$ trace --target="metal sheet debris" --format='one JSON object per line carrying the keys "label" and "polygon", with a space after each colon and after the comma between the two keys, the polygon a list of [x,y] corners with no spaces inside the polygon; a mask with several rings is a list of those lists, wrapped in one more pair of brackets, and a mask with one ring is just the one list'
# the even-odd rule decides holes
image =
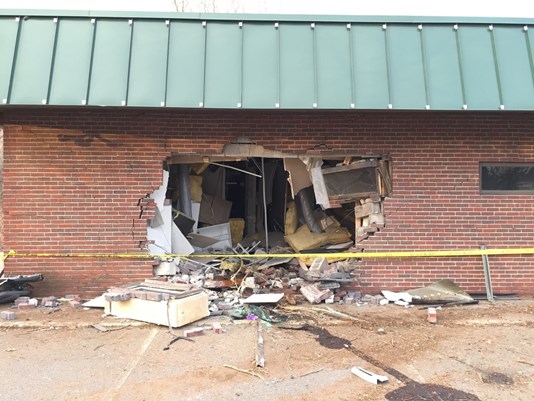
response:
{"label": "metal sheet debris", "polygon": [[406,291],[406,292],[414,297],[413,303],[424,304],[469,304],[479,302],[475,300],[450,279],[444,279],[431,284],[425,287],[423,287]]}

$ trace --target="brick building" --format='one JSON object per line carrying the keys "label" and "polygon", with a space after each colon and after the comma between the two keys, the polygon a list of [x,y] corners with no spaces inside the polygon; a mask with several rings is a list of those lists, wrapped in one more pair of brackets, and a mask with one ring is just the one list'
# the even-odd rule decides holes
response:
{"label": "brick building", "polygon": [[[0,122],[3,132],[2,247],[25,254],[58,253],[146,254],[147,220],[154,214],[143,209],[143,201],[162,184],[162,171],[177,163],[226,160],[223,147],[246,137],[248,144],[263,146],[264,153],[249,156],[277,159],[307,156],[336,160],[351,157],[362,160],[383,159],[390,164],[392,189],[382,200],[385,223],[364,241],[357,241],[357,231],[351,237],[364,252],[477,249],[482,243],[489,248],[531,248],[534,235],[534,77],[531,21],[386,17],[321,17],[253,16],[70,13],[4,11],[0,18],[0,34],[8,45],[0,48]],[[6,259],[6,271],[13,273],[44,272],[46,280],[38,286],[38,295],[75,292],[94,296],[107,287],[152,276],[150,259],[37,257],[14,256]],[[410,258],[364,258],[360,286],[367,292],[410,288],[448,277],[470,292],[485,292],[481,256]],[[490,256],[494,292],[533,295],[534,273],[532,253]]]}

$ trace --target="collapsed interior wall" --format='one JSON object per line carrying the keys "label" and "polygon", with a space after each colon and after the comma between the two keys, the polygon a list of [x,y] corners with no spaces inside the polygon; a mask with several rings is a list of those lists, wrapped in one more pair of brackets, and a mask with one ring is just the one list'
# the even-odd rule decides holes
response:
{"label": "collapsed interior wall", "polygon": [[358,156],[301,157],[293,154],[272,154],[259,145],[247,144],[231,144],[231,152],[243,155],[239,157],[219,155],[205,156],[177,154],[167,159],[163,177],[163,185],[151,195],[157,204],[155,219],[150,221],[148,227],[149,251],[154,254],[190,254],[194,252],[221,252],[239,245],[247,246],[258,240],[267,251],[320,252],[332,252],[353,247],[384,227],[383,201],[392,192],[391,165],[387,155]]}

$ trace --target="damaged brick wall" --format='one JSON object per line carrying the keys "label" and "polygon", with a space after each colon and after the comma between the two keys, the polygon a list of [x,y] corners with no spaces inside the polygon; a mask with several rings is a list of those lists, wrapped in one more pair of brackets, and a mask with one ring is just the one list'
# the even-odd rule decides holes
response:
{"label": "damaged brick wall", "polygon": [[[341,112],[132,110],[109,109],[87,110],[5,110],[3,120],[5,141],[4,198],[4,249],[22,252],[138,252],[140,243],[146,238],[146,222],[140,214],[140,200],[161,184],[162,160],[173,152],[217,154],[228,141],[245,136],[266,147],[286,152],[300,152],[361,154],[366,153],[389,154],[393,164],[393,196],[383,203],[387,226],[362,244],[366,251],[449,249],[478,248],[481,243],[491,248],[531,246],[534,235],[534,195],[480,195],[478,185],[479,162],[534,162],[534,121],[528,113]],[[77,292],[95,296],[108,286],[131,282],[151,275],[150,262],[143,261],[98,259],[15,259],[7,260],[6,269],[11,273],[44,272],[47,279],[38,285],[37,295]],[[365,293],[384,289],[399,290],[425,284],[441,278],[452,278],[468,291],[485,291],[481,257],[463,258],[363,259],[361,284]],[[534,256],[489,256],[495,293],[510,292],[534,295]]]}
{"label": "damaged brick wall", "polygon": [[[4,189],[3,181],[4,173],[3,175],[4,166],[3,168],[4,154],[4,148],[3,143],[4,133],[3,128],[0,124],[0,249],[3,250],[4,248],[4,239],[3,232],[4,234],[3,223],[3,187]],[[0,270],[2,270],[1,266]]]}

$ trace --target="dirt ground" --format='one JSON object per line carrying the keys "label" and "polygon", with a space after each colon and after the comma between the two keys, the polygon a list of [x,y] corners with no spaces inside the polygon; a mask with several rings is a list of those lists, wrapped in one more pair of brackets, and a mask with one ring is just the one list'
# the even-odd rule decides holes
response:
{"label": "dirt ground", "polygon": [[[264,326],[266,368],[255,368],[257,321],[233,321],[226,317],[210,317],[187,327],[206,326],[216,321],[223,323],[224,334],[207,333],[191,342],[180,340],[165,349],[172,337],[167,328],[102,315],[102,310],[80,310],[64,308],[54,312],[40,308],[28,311],[17,311],[17,321],[0,321],[0,363],[3,400],[92,400],[140,401],[193,400],[208,401],[243,400],[268,401],[354,400],[427,401],[436,400],[530,401],[534,399],[534,299],[447,308],[438,311],[438,324],[427,323],[427,312],[416,307],[335,305],[330,309],[352,316],[348,318],[319,311],[325,305],[281,312],[290,314],[288,322]],[[355,365],[390,378],[386,383],[375,385],[366,382],[350,373]],[[104,332],[93,328],[91,324],[100,324],[109,330]],[[2,305],[0,310],[7,310],[10,306]]]}

